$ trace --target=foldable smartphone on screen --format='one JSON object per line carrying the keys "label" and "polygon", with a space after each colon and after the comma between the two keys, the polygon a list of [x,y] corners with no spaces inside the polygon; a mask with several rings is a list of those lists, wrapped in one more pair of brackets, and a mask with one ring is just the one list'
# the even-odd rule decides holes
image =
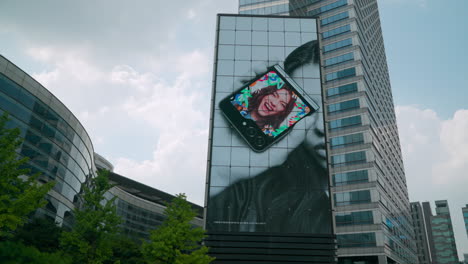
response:
{"label": "foldable smartphone on screen", "polygon": [[245,140],[252,150],[259,152],[264,151],[273,144],[278,141],[290,131],[294,125],[305,117],[312,114],[318,110],[318,105],[310,99],[307,101],[301,94],[302,89],[289,77],[279,65],[275,65],[268,69],[266,73],[256,78],[221,101],[219,105],[223,113],[229,121]]}

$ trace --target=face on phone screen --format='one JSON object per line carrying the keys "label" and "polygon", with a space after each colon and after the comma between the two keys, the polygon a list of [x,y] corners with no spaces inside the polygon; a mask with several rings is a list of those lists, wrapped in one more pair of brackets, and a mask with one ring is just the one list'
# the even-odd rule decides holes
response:
{"label": "face on phone screen", "polygon": [[281,74],[279,66],[275,66],[257,79],[237,91],[221,102],[221,108],[230,121],[239,131],[244,138],[250,143],[254,142],[256,146],[254,150],[258,151],[269,145],[284,134],[299,121],[317,109],[305,100],[293,86],[298,86],[285,79],[285,73]]}

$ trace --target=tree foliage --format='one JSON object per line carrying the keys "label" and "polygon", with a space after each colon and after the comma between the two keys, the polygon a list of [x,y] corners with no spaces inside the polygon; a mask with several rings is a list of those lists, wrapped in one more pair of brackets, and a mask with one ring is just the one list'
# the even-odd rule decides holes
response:
{"label": "tree foliage", "polygon": [[10,237],[13,231],[26,222],[30,213],[46,204],[45,195],[53,186],[55,182],[50,182],[42,185],[37,181],[38,175],[29,175],[30,170],[20,167],[29,161],[27,157],[20,158],[17,152],[22,143],[20,136],[20,132],[19,128],[9,129],[6,127],[9,117],[5,114],[0,117],[0,237]]}
{"label": "tree foliage", "polygon": [[130,238],[120,234],[112,239],[112,257],[103,263],[106,264],[114,264],[118,263],[127,264],[139,264],[146,263],[141,252],[141,245],[134,240]]}
{"label": "tree foliage", "polygon": [[34,247],[24,245],[18,242],[6,241],[0,243],[0,255],[1,257],[0,262],[6,264],[32,264],[30,263],[39,264],[71,264],[71,258],[59,252],[50,253],[46,252],[41,252]]}
{"label": "tree foliage", "polygon": [[215,259],[207,255],[208,248],[201,245],[201,241],[204,237],[204,230],[199,227],[195,227],[190,223],[197,214],[186,200],[186,196],[179,193],[167,207],[165,211],[166,219],[161,226],[151,232],[149,243],[144,243],[142,250],[145,257],[148,263],[161,264],[206,264],[210,263]]}
{"label": "tree foliage", "polygon": [[49,218],[34,218],[23,226],[17,229],[15,233],[14,240],[18,241],[27,246],[32,246],[36,248],[42,252],[52,252],[59,251],[59,240],[62,229],[55,223],[53,219]]}
{"label": "tree foliage", "polygon": [[63,232],[59,242],[66,253],[70,254],[73,258],[74,263],[78,263],[99,264],[108,259],[112,256],[112,240],[118,231],[118,226],[121,221],[116,212],[116,208],[114,204],[114,199],[108,200],[104,200],[104,195],[112,186],[108,180],[108,171],[103,170],[98,172],[98,176],[90,180],[89,186],[83,186],[84,193],[82,206],[74,211],[75,217],[75,224],[70,232]]}

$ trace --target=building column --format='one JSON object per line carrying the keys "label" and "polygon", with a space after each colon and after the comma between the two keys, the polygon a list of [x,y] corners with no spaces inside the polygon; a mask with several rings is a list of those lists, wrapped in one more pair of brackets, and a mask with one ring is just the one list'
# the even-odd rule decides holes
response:
{"label": "building column", "polygon": [[378,264],[387,264],[387,256],[385,255],[378,255]]}

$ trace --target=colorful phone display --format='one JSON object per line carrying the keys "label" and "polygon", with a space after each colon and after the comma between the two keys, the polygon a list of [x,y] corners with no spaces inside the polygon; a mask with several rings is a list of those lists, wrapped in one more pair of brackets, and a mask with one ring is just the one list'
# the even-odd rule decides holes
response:
{"label": "colorful phone display", "polygon": [[317,104],[311,100],[307,101],[301,94],[301,89],[284,71],[279,65],[275,65],[265,73],[254,79],[246,85],[242,87],[220,102],[220,107],[224,115],[245,140],[250,147],[257,152],[262,152],[289,132],[295,124],[305,117],[315,112],[318,108]]}

